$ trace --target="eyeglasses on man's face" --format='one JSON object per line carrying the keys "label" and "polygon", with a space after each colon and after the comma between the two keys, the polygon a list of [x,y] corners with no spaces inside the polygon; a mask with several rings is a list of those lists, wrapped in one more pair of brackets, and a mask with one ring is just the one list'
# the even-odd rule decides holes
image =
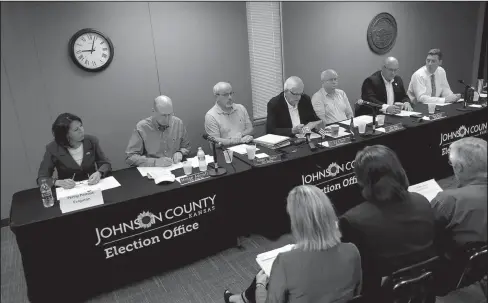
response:
{"label": "eyeglasses on man's face", "polygon": [[296,96],[301,96],[305,93],[302,92],[298,93],[296,93],[290,90],[287,90],[291,95]]}
{"label": "eyeglasses on man's face", "polygon": [[385,65],[385,69],[393,73],[397,73],[399,70],[399,68],[393,69],[394,68],[389,68],[386,66]]}
{"label": "eyeglasses on man's face", "polygon": [[216,94],[220,96],[226,97],[226,98],[230,96],[231,97],[233,97],[235,94],[235,92],[228,92],[230,93],[226,93],[222,94],[218,93]]}

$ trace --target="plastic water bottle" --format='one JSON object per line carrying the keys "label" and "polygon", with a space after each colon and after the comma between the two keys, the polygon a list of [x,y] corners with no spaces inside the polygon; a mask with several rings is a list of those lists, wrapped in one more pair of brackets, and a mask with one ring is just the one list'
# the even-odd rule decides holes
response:
{"label": "plastic water bottle", "polygon": [[205,157],[205,154],[201,147],[199,147],[198,150],[197,154],[199,166],[199,170],[202,171],[202,172],[207,170],[207,165]]}
{"label": "plastic water bottle", "polygon": [[41,195],[44,207],[52,207],[54,204],[54,200],[51,188],[48,184],[46,179],[42,179],[41,181],[40,188]]}

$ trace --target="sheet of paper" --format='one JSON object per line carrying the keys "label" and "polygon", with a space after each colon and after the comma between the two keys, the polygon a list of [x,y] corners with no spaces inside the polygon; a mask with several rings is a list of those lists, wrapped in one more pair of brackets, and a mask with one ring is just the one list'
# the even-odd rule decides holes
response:
{"label": "sheet of paper", "polygon": [[90,207],[103,204],[103,197],[100,190],[96,190],[88,193],[82,196],[70,196],[60,199],[60,209],[62,213],[66,213]]}
{"label": "sheet of paper", "polygon": [[483,107],[479,104],[473,104],[469,105],[469,107],[479,108]]}
{"label": "sheet of paper", "polygon": [[112,176],[105,178],[101,179],[99,183],[94,185],[88,185],[87,180],[79,182],[76,182],[76,186],[71,189],[64,189],[60,187],[56,187],[56,195],[58,200],[65,197],[79,194],[89,192],[87,191],[101,190],[101,191],[121,186],[119,182]]}
{"label": "sheet of paper", "polygon": [[396,116],[407,117],[413,114],[422,114],[419,112],[409,111],[405,111],[403,110],[399,113],[394,115]]}
{"label": "sheet of paper", "polygon": [[426,116],[423,116],[422,119],[428,121],[430,120],[430,117]]}
{"label": "sheet of paper", "polygon": [[480,93],[480,97],[482,98],[486,98],[487,96],[487,94],[485,93]]}
{"label": "sheet of paper", "polygon": [[255,157],[258,158],[263,158],[268,157],[270,156],[265,153],[259,153],[261,154],[256,154]]}
{"label": "sheet of paper", "polygon": [[256,260],[257,262],[269,277],[270,275],[272,266],[274,261],[279,253],[285,252],[289,251],[294,248],[294,244],[289,244],[279,248],[257,255]]}
{"label": "sheet of paper", "polygon": [[[198,161],[198,157],[196,156],[192,158],[188,158],[188,161],[191,161],[194,168],[199,167]],[[214,162],[213,156],[205,155],[207,165]]]}
{"label": "sheet of paper", "polygon": [[426,197],[429,201],[430,202],[439,192],[443,191],[442,189],[434,179],[431,179],[424,182],[419,183],[408,187],[408,191],[418,193]]}
{"label": "sheet of paper", "polygon": [[449,103],[440,103],[435,105],[437,106],[435,107],[440,106],[446,106],[451,104]]}
{"label": "sheet of paper", "polygon": [[184,167],[183,166],[181,162],[180,163],[171,165],[172,166],[164,167],[137,167],[138,171],[140,172],[143,177],[145,177],[152,172],[156,174],[165,172],[169,172],[168,173],[176,169]]}
{"label": "sheet of paper", "polygon": [[381,132],[386,132],[385,128],[383,127],[379,128],[377,128],[376,131]]}
{"label": "sheet of paper", "polygon": [[[312,132],[310,136],[310,139],[321,139],[322,137],[318,134]],[[296,134],[296,137],[299,138],[305,138],[305,135],[303,134]]]}
{"label": "sheet of paper", "polygon": [[[243,144],[239,144],[241,145],[237,145],[226,149],[228,149],[231,150],[236,153],[238,153],[242,155],[247,154],[247,152],[246,147],[249,145]],[[258,146],[257,148],[256,146],[256,150],[259,150]]]}
{"label": "sheet of paper", "polygon": [[152,178],[155,182],[155,184],[158,184],[162,182],[174,182],[175,180],[175,175],[168,171],[161,171],[157,172],[152,172],[150,173]]}
{"label": "sheet of paper", "polygon": [[[355,126],[357,126],[357,123],[360,121],[362,121],[366,123],[372,123],[372,116],[368,115],[361,115],[363,116],[359,116],[354,118],[353,117]],[[350,120],[352,119],[348,119],[346,120],[338,122],[344,125],[349,126],[350,124]]]}

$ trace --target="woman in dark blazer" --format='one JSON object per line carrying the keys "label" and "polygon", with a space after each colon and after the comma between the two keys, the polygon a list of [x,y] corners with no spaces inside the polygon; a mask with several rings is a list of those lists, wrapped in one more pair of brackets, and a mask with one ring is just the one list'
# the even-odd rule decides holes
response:
{"label": "woman in dark blazer", "polygon": [[[78,116],[68,113],[63,113],[58,116],[52,126],[52,132],[55,140],[46,146],[46,150],[38,172],[37,181],[39,185],[41,179],[48,179],[49,184],[53,184],[67,189],[75,187],[75,181],[79,181],[88,179],[88,184],[92,185],[98,183],[102,177],[107,176],[111,171],[111,165],[108,159],[100,148],[97,137],[85,135],[82,121]],[[53,178],[54,168],[57,172],[57,178]]]}
{"label": "woman in dark blazer", "polygon": [[341,234],[338,227],[336,214],[328,197],[318,187],[307,185],[302,185],[294,188],[289,194],[287,200],[287,211],[290,217],[292,233],[296,241],[295,247],[290,251],[279,254],[273,263],[269,279],[262,269],[247,290],[239,295],[234,295],[227,290],[224,294],[225,302],[243,303],[254,302],[306,303],[310,302],[333,303],[345,303],[359,293],[361,289],[361,260],[358,250],[354,244],[340,242]]}
{"label": "woman in dark blazer", "polygon": [[403,168],[395,153],[388,147],[380,145],[366,147],[357,153],[354,168],[358,184],[362,190],[362,194],[366,201],[346,212],[340,219],[340,226],[343,237],[341,241],[354,243],[360,251],[363,267],[363,294],[377,293],[381,284],[381,278],[390,274],[397,270],[430,258],[435,256],[434,241],[435,232],[434,215],[428,200],[420,194],[408,192],[409,181]]}

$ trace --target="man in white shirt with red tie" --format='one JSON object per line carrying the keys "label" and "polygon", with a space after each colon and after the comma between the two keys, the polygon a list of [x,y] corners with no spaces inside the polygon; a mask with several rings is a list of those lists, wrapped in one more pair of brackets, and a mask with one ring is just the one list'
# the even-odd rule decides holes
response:
{"label": "man in white shirt with red tie", "polygon": [[439,65],[442,65],[442,52],[438,49],[433,49],[428,52],[426,60],[426,65],[417,70],[412,76],[407,93],[410,99],[415,103],[419,102],[424,103],[431,103],[440,104],[456,102],[460,99],[461,95],[459,94],[454,94],[451,90],[447,78],[445,70]]}

